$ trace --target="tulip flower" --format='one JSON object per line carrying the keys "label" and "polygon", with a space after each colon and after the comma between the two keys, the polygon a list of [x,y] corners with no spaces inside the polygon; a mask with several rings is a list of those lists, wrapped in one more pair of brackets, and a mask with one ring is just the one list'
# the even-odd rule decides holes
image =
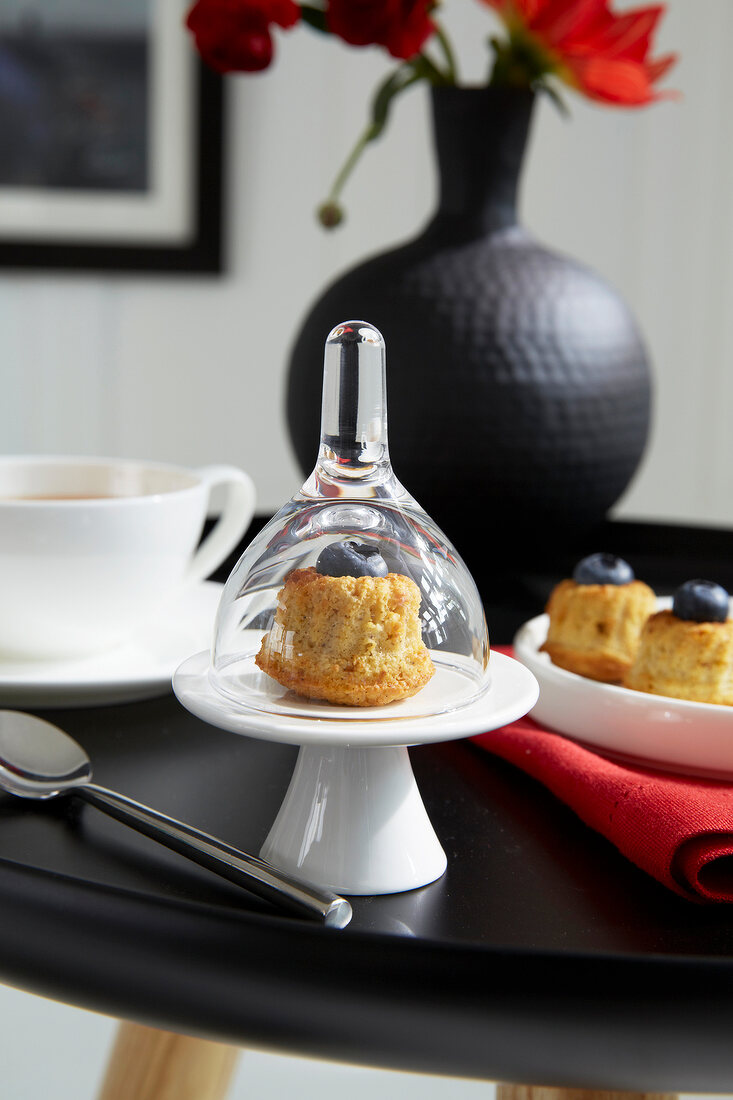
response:
{"label": "tulip flower", "polygon": [[[221,73],[267,69],[274,57],[272,29],[303,24],[320,33],[336,37],[358,48],[380,48],[398,61],[377,89],[372,101],[368,122],[342,167],[325,202],[318,208],[319,221],[330,229],[344,221],[339,195],[365,148],[383,134],[395,98],[421,80],[434,85],[459,84],[458,67],[450,41],[438,19],[440,0],[314,0],[308,4],[292,0],[196,0],[185,21],[204,61]],[[652,58],[652,40],[666,7],[662,3],[618,13],[611,10],[611,0],[477,0],[487,9],[493,9],[507,32],[490,38],[494,57],[488,83],[546,91],[558,100],[556,81],[561,81],[592,100],[623,107],[641,106],[675,94],[656,87],[676,60],[674,53]]]}
{"label": "tulip flower", "polygon": [[653,60],[650,56],[653,35],[665,10],[662,4],[616,13],[611,11],[609,0],[482,0],[499,14],[508,31],[507,42],[493,41],[497,57],[493,78],[494,83],[536,84],[548,76],[554,76],[591,99],[620,106],[641,106],[673,93],[659,91],[656,86],[677,59],[673,53]]}

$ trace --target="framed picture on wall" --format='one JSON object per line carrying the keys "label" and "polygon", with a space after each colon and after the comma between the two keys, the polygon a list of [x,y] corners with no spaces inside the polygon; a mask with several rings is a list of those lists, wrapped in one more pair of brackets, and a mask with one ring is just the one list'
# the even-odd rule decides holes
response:
{"label": "framed picture on wall", "polygon": [[187,4],[179,0],[4,0],[0,6],[0,263],[1,267],[102,270],[126,272],[219,272],[222,266],[223,82],[199,62],[183,24]]}

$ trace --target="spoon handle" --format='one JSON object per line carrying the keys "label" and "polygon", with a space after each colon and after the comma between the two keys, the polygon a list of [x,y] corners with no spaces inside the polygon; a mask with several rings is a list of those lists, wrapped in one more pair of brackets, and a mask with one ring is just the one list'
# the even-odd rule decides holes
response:
{"label": "spoon handle", "polygon": [[236,849],[220,840],[124,796],[91,783],[74,787],[73,793],[113,817],[208,869],[274,904],[310,918],[319,919],[329,926],[339,928],[345,927],[351,919],[352,911],[349,901],[329,891],[317,887],[278,870],[265,861]]}

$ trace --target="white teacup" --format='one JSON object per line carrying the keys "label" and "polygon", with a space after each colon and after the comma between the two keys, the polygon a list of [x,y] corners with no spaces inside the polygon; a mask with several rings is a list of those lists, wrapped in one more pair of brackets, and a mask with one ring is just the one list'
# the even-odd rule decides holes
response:
{"label": "white teacup", "polygon": [[[0,657],[67,658],[106,650],[129,638],[185,587],[208,576],[233,550],[245,532],[254,513],[255,492],[251,477],[235,467],[219,466],[189,469],[163,464],[104,458],[48,456],[0,456]],[[218,522],[199,546],[199,542],[214,488],[221,503]]]}

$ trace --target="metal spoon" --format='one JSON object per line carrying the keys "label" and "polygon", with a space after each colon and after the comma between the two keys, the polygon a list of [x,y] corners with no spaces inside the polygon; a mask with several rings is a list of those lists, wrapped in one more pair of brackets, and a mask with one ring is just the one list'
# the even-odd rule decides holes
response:
{"label": "metal spoon", "polygon": [[242,852],[215,838],[119,794],[93,784],[91,762],[82,747],[58,727],[33,715],[17,711],[0,710],[0,789],[25,798],[47,799],[64,794],[74,794],[115,818],[210,870],[276,905],[290,909],[300,915],[322,920],[329,927],[344,928],[349,922],[353,912],[347,900],[282,872],[260,859]]}

